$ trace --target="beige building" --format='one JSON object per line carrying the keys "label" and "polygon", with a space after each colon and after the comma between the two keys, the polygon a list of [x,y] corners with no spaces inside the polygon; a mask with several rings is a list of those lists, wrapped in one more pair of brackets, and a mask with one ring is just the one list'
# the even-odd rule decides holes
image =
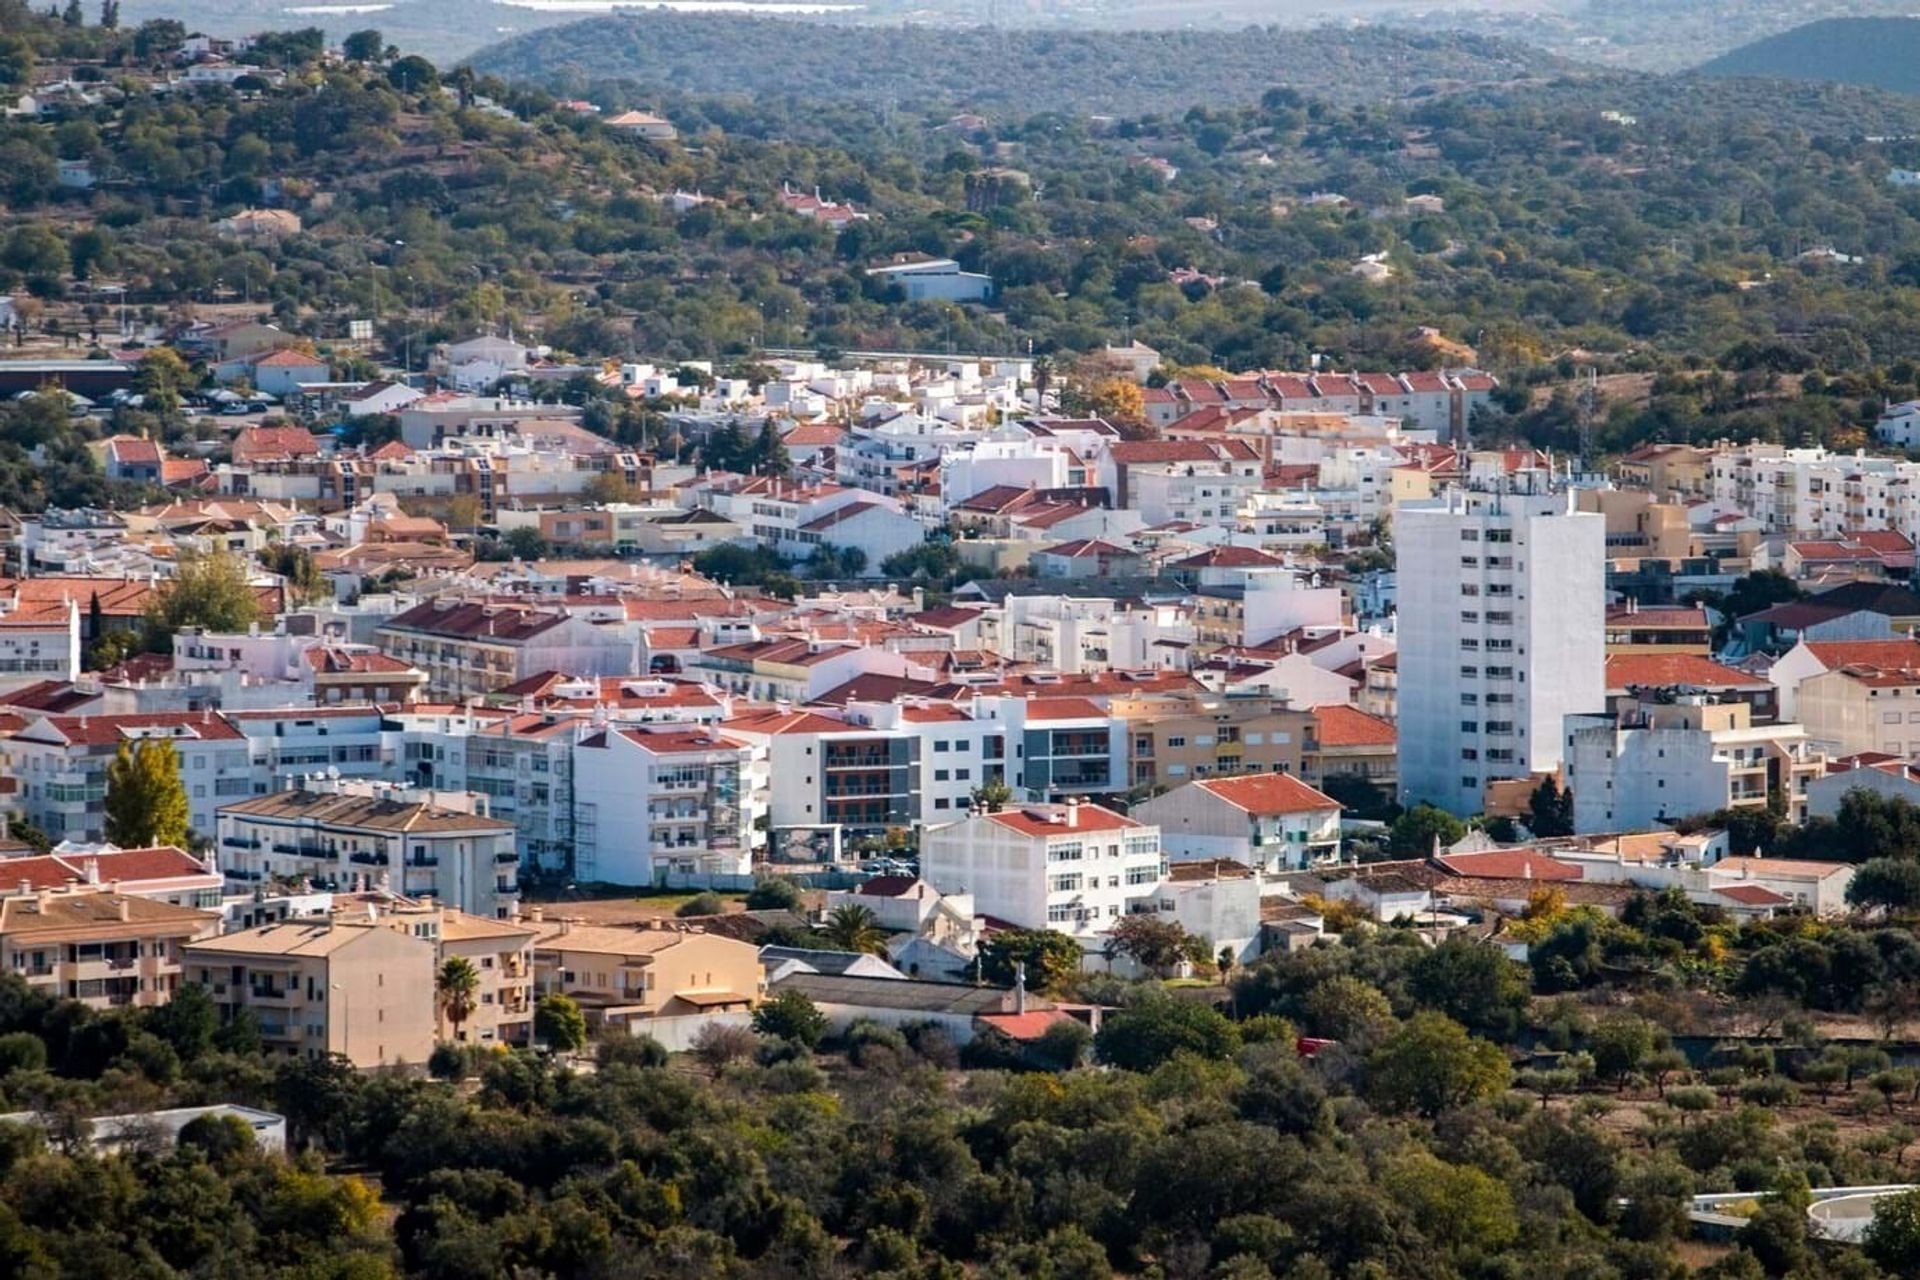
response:
{"label": "beige building", "polygon": [[765,977],[756,946],[671,921],[659,921],[652,927],[587,926],[570,920],[546,920],[536,907],[528,919],[540,932],[532,948],[536,990],[541,994],[561,993],[579,1002],[590,1023],[603,1026],[630,1026],[648,1019],[751,1009],[765,997]]}
{"label": "beige building", "polygon": [[17,975],[36,991],[52,997],[78,1000],[95,1009],[125,1006],[149,1007],[167,1003],[180,980],[182,946],[216,931],[219,917],[213,913],[111,891],[79,887],[59,891],[45,890],[0,898],[0,971]]}
{"label": "beige building", "polygon": [[435,1043],[436,1002],[434,983],[437,948],[431,938],[385,926],[376,920],[288,921],[194,943],[186,947],[182,963],[186,980],[204,987],[228,1019],[245,1009],[257,1019],[263,1044],[292,1056],[344,1055],[357,1068],[425,1064]]}
{"label": "beige building", "polygon": [[443,1039],[482,1045],[531,1043],[532,1032],[534,968],[532,948],[540,930],[529,924],[490,919],[457,911],[442,913],[439,937],[439,962],[455,956],[468,958],[480,977],[473,1013],[454,1036],[443,1014],[439,1019]]}
{"label": "beige building", "polygon": [[1800,682],[1797,697],[1797,712],[1809,737],[1825,744],[1833,755],[1844,756],[1867,752],[1882,752],[1904,759],[1920,753],[1920,668],[1882,666],[1858,662],[1813,675]]}
{"label": "beige building", "polygon": [[1302,773],[1304,748],[1314,721],[1313,712],[1287,709],[1283,702],[1263,697],[1232,697],[1222,694],[1190,693],[1166,696],[1113,698],[1109,714],[1127,723],[1128,786],[1176,786],[1196,778],[1258,772]]}
{"label": "beige building", "polygon": [[1645,445],[1624,456],[1618,466],[1618,477],[1623,486],[1649,491],[1658,500],[1677,501],[1711,495],[1711,451],[1683,444],[1660,443]]}
{"label": "beige building", "polygon": [[1606,619],[1606,651],[1609,655],[1647,653],[1686,653],[1704,658],[1711,656],[1713,627],[1704,609],[1698,606],[1642,606],[1630,601],[1623,605],[1608,608]]}
{"label": "beige building", "polygon": [[1679,558],[1691,555],[1692,535],[1686,507],[1677,502],[1661,502],[1651,493],[1637,490],[1583,489],[1576,492],[1577,511],[1600,513],[1606,520],[1606,545],[1608,558]]}

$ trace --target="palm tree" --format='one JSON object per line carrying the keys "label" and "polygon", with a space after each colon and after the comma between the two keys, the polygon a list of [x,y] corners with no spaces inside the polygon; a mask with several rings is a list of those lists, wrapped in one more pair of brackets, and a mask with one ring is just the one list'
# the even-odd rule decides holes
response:
{"label": "palm tree", "polygon": [[887,934],[879,927],[876,916],[869,908],[856,904],[848,904],[835,909],[828,918],[824,933],[839,950],[878,954],[884,950]]}
{"label": "palm tree", "polygon": [[437,973],[435,983],[439,1005],[448,1022],[452,1024],[456,1041],[461,1038],[461,1027],[475,1010],[480,979],[478,971],[470,960],[460,956],[453,956],[444,961]]}

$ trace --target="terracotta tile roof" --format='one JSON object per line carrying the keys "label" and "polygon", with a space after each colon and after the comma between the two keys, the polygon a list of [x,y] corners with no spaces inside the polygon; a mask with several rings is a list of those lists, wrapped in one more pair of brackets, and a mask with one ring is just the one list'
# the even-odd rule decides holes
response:
{"label": "terracotta tile roof", "polygon": [[1529,849],[1507,849],[1456,854],[1442,853],[1433,860],[1455,876],[1478,878],[1507,879],[1530,879],[1540,881],[1565,881],[1583,879],[1582,869]]}
{"label": "terracotta tile roof", "polygon": [[1632,687],[1665,687],[1689,685],[1711,688],[1765,689],[1772,687],[1766,679],[1695,654],[1608,654],[1605,662],[1606,688],[1610,691],[1623,691]]}
{"label": "terracotta tile roof", "polygon": [[1035,697],[1028,701],[1026,708],[1026,718],[1029,722],[1087,718],[1104,719],[1108,713],[1089,699],[1076,697],[1043,698]]}
{"label": "terracotta tile roof", "polygon": [[1066,821],[1067,805],[1014,807],[983,815],[987,820],[1024,835],[1041,837],[1066,836],[1082,833],[1139,829],[1141,824],[1125,816],[1091,803],[1083,803],[1072,807],[1077,814],[1072,825]]}
{"label": "terracotta tile roof", "polygon": [[290,348],[280,348],[251,362],[257,368],[294,368],[327,367],[327,362],[319,357]]}
{"label": "terracotta tile roof", "polygon": [[939,629],[951,629],[960,627],[979,619],[985,610],[948,605],[927,609],[915,614],[907,615],[904,620],[909,623]]}
{"label": "terracotta tile roof", "polygon": [[884,898],[893,898],[901,896],[919,882],[917,877],[906,875],[884,875],[872,877],[859,885],[853,890],[857,896]]}
{"label": "terracotta tile roof", "polygon": [[1124,441],[1109,448],[1109,455],[1114,462],[1125,465],[1137,465],[1163,463],[1228,461],[1258,461],[1260,453],[1250,442],[1240,440],[1204,441],[1199,440]]}
{"label": "terracotta tile roof", "polygon": [[1227,778],[1204,779],[1191,784],[1255,816],[1265,816],[1325,810],[1340,810],[1339,802],[1292,776],[1281,773],[1266,773]]}
{"label": "terracotta tile roof", "polygon": [[727,731],[769,735],[861,732],[861,727],[811,711],[772,711],[744,713],[721,723],[719,727]]}
{"label": "terracotta tile roof", "polygon": [[1711,626],[1704,608],[1685,606],[1612,606],[1607,609],[1605,621],[1610,626],[1630,626],[1635,629],[1650,630],[1671,629],[1704,630]]}
{"label": "terracotta tile roof", "polygon": [[1752,884],[1736,884],[1717,888],[1712,891],[1717,895],[1746,906],[1767,906],[1776,907],[1790,905],[1793,899],[1761,886]]}
{"label": "terracotta tile roof", "polygon": [[1370,746],[1388,748],[1397,745],[1397,729],[1393,723],[1367,714],[1352,706],[1341,704],[1331,704],[1312,709],[1316,724],[1316,735],[1322,747],[1353,747]]}
{"label": "terracotta tile roof", "polygon": [[157,444],[141,437],[123,435],[112,437],[106,442],[107,450],[115,461],[123,465],[156,464],[162,462],[163,456]]}
{"label": "terracotta tile roof", "polygon": [[147,737],[212,741],[240,741],[245,736],[223,715],[209,711],[88,716],[51,716],[29,725],[14,736],[31,741],[63,741],[71,745],[112,746],[123,740]]}
{"label": "terracotta tile roof", "polygon": [[153,848],[8,858],[0,858],[0,893],[11,893],[24,883],[35,891],[89,883],[89,868],[94,872],[91,882],[104,886],[118,882],[122,885],[212,874],[201,862],[176,847]]}
{"label": "terracotta tile roof", "polygon": [[316,646],[306,650],[302,655],[307,665],[318,675],[359,674],[396,674],[416,671],[409,664],[385,654],[369,650],[347,650],[332,646]]}
{"label": "terracotta tile roof", "polygon": [[511,643],[529,640],[563,624],[566,620],[566,614],[512,605],[501,605],[478,601],[441,602],[436,600],[423,603],[389,619],[381,628],[444,637],[487,640]]}
{"label": "terracotta tile roof", "polygon": [[641,728],[620,730],[620,736],[653,755],[673,755],[716,751],[737,750],[745,744],[707,728],[695,729],[675,727],[671,728]]}
{"label": "terracotta tile roof", "polygon": [[1208,549],[1174,563],[1173,567],[1179,569],[1284,567],[1285,560],[1255,548],[1242,546],[1221,546]]}
{"label": "terracotta tile roof", "polygon": [[1897,639],[1862,641],[1823,642],[1805,641],[1807,650],[1828,669],[1857,665],[1890,668],[1920,666],[1920,640],[1904,637]]}

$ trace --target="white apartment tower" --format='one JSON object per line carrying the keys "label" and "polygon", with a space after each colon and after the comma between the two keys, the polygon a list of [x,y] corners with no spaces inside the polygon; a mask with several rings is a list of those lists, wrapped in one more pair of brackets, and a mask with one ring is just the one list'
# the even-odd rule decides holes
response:
{"label": "white apartment tower", "polygon": [[1406,804],[1426,801],[1463,816],[1481,811],[1487,783],[1555,770],[1561,762],[1564,716],[1604,710],[1605,521],[1599,514],[1574,512],[1572,491],[1556,489],[1549,472],[1534,470],[1488,476],[1475,467],[1468,485],[1434,501],[1402,505],[1394,522],[1398,552],[1399,740],[1401,795]]}

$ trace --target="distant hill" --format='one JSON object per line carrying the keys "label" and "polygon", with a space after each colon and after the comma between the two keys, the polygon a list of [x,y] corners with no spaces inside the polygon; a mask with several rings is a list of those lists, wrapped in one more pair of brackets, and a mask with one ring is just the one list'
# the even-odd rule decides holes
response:
{"label": "distant hill", "polygon": [[1867,17],[1820,20],[1735,49],[1702,65],[1703,74],[1836,82],[1920,95],[1920,19],[1897,17]]}
{"label": "distant hill", "polygon": [[576,92],[590,82],[622,80],[647,88],[718,94],[771,92],[838,101],[922,103],[928,100],[1012,114],[1054,111],[1138,114],[1250,103],[1279,85],[1311,98],[1347,104],[1411,96],[1465,84],[1508,84],[1567,66],[1538,50],[1487,37],[1376,28],[1287,30],[1075,32],[845,24],[780,18],[680,14],[655,11],[598,18],[520,35],[474,55],[474,69]]}

